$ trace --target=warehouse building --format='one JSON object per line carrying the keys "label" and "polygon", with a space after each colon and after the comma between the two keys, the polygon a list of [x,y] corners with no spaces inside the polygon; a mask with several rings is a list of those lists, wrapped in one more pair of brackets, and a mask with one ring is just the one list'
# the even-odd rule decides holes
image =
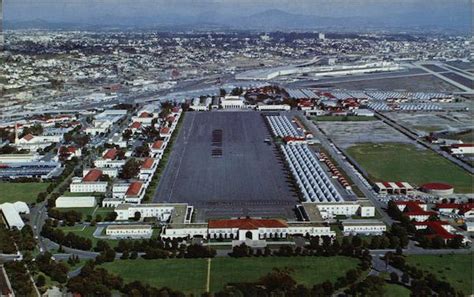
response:
{"label": "warehouse building", "polygon": [[55,207],[58,208],[86,208],[95,207],[97,203],[95,197],[93,196],[71,196],[69,197],[65,196],[61,196],[56,199],[55,203]]}
{"label": "warehouse building", "polygon": [[344,235],[348,236],[349,235],[379,235],[383,234],[386,230],[386,225],[382,221],[378,220],[346,220],[342,222]]}
{"label": "warehouse building", "polygon": [[15,228],[21,230],[25,225],[20,215],[21,214],[29,214],[30,212],[28,207],[25,202],[18,201],[14,203],[6,203],[0,204],[0,210],[3,220],[6,224],[9,229]]}
{"label": "warehouse building", "polygon": [[108,225],[106,229],[106,235],[111,237],[123,239],[124,238],[130,239],[149,238],[152,236],[153,231],[151,225],[139,224],[135,224],[131,225],[127,224],[125,225]]}

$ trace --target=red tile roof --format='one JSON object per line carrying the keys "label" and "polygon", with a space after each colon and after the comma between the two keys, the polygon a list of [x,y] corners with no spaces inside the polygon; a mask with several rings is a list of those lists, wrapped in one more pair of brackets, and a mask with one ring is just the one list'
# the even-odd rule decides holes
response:
{"label": "red tile roof", "polygon": [[429,183],[421,185],[421,188],[427,190],[449,190],[454,188],[451,185],[443,183]]}
{"label": "red tile roof", "polygon": [[417,225],[426,226],[434,233],[429,237],[438,236],[444,239],[451,239],[462,236],[460,235],[456,235],[449,232],[442,226],[445,225],[449,225],[449,223],[442,221],[426,221],[428,222],[424,222],[414,223]]}
{"label": "red tile roof", "polygon": [[141,127],[141,123],[137,122],[133,122],[131,126],[129,126],[133,129],[139,129]]}
{"label": "red tile roof", "polygon": [[168,127],[162,127],[160,130],[160,134],[169,134],[170,130],[170,128]]}
{"label": "red tile roof", "polygon": [[103,155],[103,159],[107,159],[114,160],[116,158],[117,154],[117,149],[113,148],[115,149],[110,149]]}
{"label": "red tile roof", "polygon": [[24,136],[23,139],[27,141],[29,141],[33,139],[35,137],[31,134],[28,134]]}
{"label": "red tile roof", "polygon": [[164,142],[162,140],[158,140],[154,142],[152,146],[153,149],[161,149],[163,145]]}
{"label": "red tile roof", "polygon": [[102,171],[97,169],[91,169],[83,178],[83,182],[94,182],[99,180],[102,175]]}
{"label": "red tile roof", "polygon": [[147,112],[142,112],[144,113],[141,113],[139,117],[142,118],[147,118],[153,116],[151,114]]}
{"label": "red tile roof", "polygon": [[154,163],[154,159],[150,158],[146,158],[142,164],[141,167],[143,169],[148,169],[152,168],[152,167]]}
{"label": "red tile roof", "polygon": [[287,223],[281,220],[273,219],[254,219],[247,218],[243,219],[218,220],[210,220],[208,224],[209,229],[216,229],[235,228],[247,230],[252,230],[260,228],[284,228],[288,226]]}
{"label": "red tile roof", "polygon": [[142,182],[132,182],[126,192],[126,196],[137,196],[139,194],[142,187]]}

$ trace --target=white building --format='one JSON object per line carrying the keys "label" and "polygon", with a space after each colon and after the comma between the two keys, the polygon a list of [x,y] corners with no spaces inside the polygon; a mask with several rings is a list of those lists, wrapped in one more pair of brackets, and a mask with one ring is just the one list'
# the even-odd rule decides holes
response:
{"label": "white building", "polygon": [[151,238],[153,231],[151,225],[139,224],[135,224],[131,225],[128,224],[124,225],[108,225],[106,229],[106,235],[117,238],[131,238],[135,239],[140,238]]}
{"label": "white building", "polygon": [[342,222],[343,228],[343,233],[346,235],[352,235],[356,234],[367,235],[379,235],[386,231],[386,225],[382,222],[378,220],[347,220]]}
{"label": "white building", "polygon": [[332,218],[332,217],[340,215],[345,216],[350,216],[359,215],[362,217],[375,217],[375,207],[367,203],[362,203],[345,201],[338,203],[315,203],[321,214],[324,217]]}
{"label": "white building", "polygon": [[95,207],[97,203],[95,197],[93,196],[71,196],[69,197],[65,196],[61,196],[56,199],[55,203],[55,207],[58,208],[82,208]]}
{"label": "white building", "polygon": [[239,96],[226,96],[222,98],[221,99],[221,105],[223,109],[239,109],[248,108],[245,106],[244,99],[244,98]]}
{"label": "white building", "polygon": [[29,214],[29,208],[25,202],[18,201],[14,203],[6,203],[0,204],[0,212],[3,218],[3,221],[5,221],[9,229],[14,228],[21,230],[25,225],[20,215],[21,214]]}
{"label": "white building", "polygon": [[38,154],[1,154],[0,157],[0,164],[5,163],[25,163],[38,161],[40,159],[40,155]]}
{"label": "white building", "polygon": [[217,220],[211,220],[206,224],[172,224],[166,227],[163,232],[162,237],[167,238],[179,238],[199,236],[200,237],[214,239],[230,239],[242,241],[247,240],[261,240],[281,238],[285,238],[289,235],[296,235],[325,236],[334,237],[335,233],[329,227],[319,223],[297,222],[287,222],[283,220],[275,219],[261,219],[243,218],[241,219]]}
{"label": "white building", "polygon": [[474,144],[453,144],[452,146],[451,144],[450,151],[451,153],[457,155],[474,154]]}
{"label": "white building", "polygon": [[90,193],[94,192],[101,193],[105,193],[107,189],[108,183],[104,181],[99,181],[102,176],[102,171],[97,169],[93,169],[88,172],[83,178],[74,177],[70,185],[70,193]]}
{"label": "white building", "polygon": [[291,106],[289,105],[284,104],[278,105],[266,105],[260,104],[258,105],[257,105],[256,109],[260,111],[287,111],[291,110]]}
{"label": "white building", "polygon": [[101,168],[105,167],[114,168],[121,168],[126,163],[126,159],[119,159],[118,150],[114,148],[106,150],[100,159],[98,159],[94,161],[94,165],[97,167]]}
{"label": "white building", "polygon": [[134,217],[135,213],[139,212],[141,218],[156,218],[161,221],[166,221],[170,218],[176,207],[187,207],[187,204],[183,203],[161,203],[139,204],[130,204],[126,203],[118,205],[115,209],[116,214],[117,212],[117,220],[127,220]]}

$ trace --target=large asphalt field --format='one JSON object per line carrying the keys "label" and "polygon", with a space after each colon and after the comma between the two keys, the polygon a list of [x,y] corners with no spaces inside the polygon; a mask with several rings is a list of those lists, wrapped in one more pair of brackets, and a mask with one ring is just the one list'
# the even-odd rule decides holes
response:
{"label": "large asphalt field", "polygon": [[[260,113],[250,111],[238,112],[188,112],[185,117],[184,122],[175,143],[168,163],[164,171],[154,198],[154,202],[186,202],[198,208],[197,220],[205,220],[209,218],[219,218],[243,216],[278,217],[294,218],[293,208],[297,202],[297,197],[289,185],[287,175],[275,146],[264,143],[264,139],[271,136]],[[212,136],[214,130],[222,130],[222,142],[221,146],[215,143]],[[217,150],[222,149],[222,157],[212,156]]]}

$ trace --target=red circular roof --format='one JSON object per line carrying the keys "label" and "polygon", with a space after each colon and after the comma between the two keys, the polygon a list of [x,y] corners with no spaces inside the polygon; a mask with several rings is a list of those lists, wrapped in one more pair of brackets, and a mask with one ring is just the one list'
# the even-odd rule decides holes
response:
{"label": "red circular roof", "polygon": [[443,183],[429,183],[422,185],[423,190],[424,189],[431,190],[449,190],[454,188],[451,185]]}

